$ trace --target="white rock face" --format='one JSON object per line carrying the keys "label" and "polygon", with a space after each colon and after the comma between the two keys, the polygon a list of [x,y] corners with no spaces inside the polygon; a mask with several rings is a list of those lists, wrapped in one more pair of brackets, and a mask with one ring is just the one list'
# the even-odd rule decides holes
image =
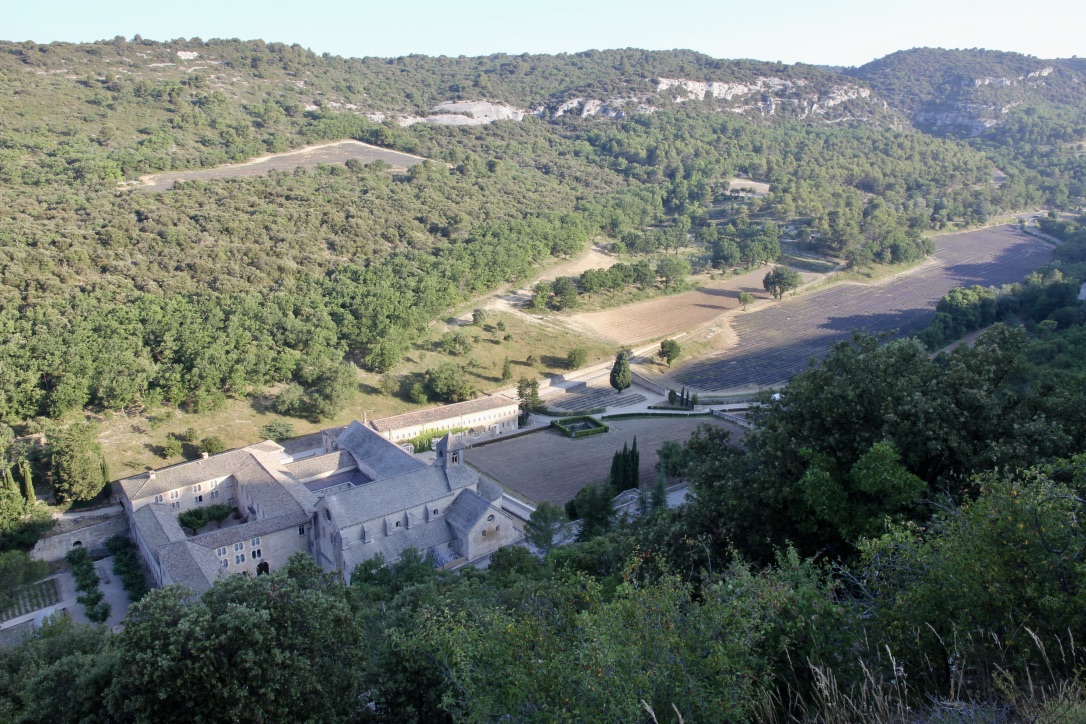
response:
{"label": "white rock face", "polygon": [[191,60],[195,59],[199,57],[199,53],[191,51],[182,51],[180,50],[176,52],[177,57],[183,60]]}
{"label": "white rock face", "polygon": [[[707,96],[720,99],[730,100],[758,92],[788,90],[806,85],[806,81],[802,80],[790,81],[772,77],[759,78],[753,83],[704,82],[682,79],[657,78],[657,92],[662,92],[672,88],[679,87],[687,92],[687,98],[702,100]],[[679,102],[686,99],[678,95],[674,101]]]}
{"label": "white rock face", "polygon": [[[428,122],[445,124],[449,123],[459,125],[483,125],[499,120],[514,120],[519,121],[523,119],[525,111],[503,104],[497,104],[484,101],[451,101],[436,105],[432,109],[437,115],[428,116]],[[446,120],[451,116],[455,116],[469,122]]]}

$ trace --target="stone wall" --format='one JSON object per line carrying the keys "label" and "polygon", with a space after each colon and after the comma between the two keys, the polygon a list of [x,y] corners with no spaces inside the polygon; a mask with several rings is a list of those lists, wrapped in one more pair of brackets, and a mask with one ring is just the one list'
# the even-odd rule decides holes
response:
{"label": "stone wall", "polygon": [[117,514],[92,525],[68,532],[41,539],[34,547],[30,554],[33,558],[49,562],[61,560],[69,550],[80,546],[89,550],[92,555],[105,552],[104,541],[116,534],[129,535],[128,524],[123,514]]}

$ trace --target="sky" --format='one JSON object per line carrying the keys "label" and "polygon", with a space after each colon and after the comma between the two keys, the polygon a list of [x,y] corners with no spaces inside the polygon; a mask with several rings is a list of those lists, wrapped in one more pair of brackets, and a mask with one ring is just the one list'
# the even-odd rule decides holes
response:
{"label": "sky", "polygon": [[182,37],[259,39],[300,44],[316,52],[344,56],[463,55],[577,52],[582,50],[633,47],[652,49],[688,48],[716,57],[850,66],[859,65],[897,50],[926,46],[1010,50],[1046,58],[1086,55],[1086,3],[1081,0],[1047,0],[1040,6],[1009,0],[779,0],[605,0],[522,0],[518,2],[491,0],[260,0],[185,0],[179,3],[150,0],[0,0],[0,39],[80,42],[141,34],[145,39],[166,40]]}

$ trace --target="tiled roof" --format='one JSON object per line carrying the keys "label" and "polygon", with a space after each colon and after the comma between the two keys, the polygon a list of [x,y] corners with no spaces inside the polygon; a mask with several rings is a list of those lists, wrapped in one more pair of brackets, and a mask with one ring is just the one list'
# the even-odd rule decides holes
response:
{"label": "tiled roof", "polygon": [[336,440],[339,449],[346,450],[355,458],[360,469],[375,480],[393,477],[425,468],[425,464],[372,430],[355,421],[348,425]]}
{"label": "tiled roof", "polygon": [[372,420],[370,424],[378,431],[384,433],[393,430],[438,422],[445,420],[505,407],[518,405],[517,401],[502,395],[493,395],[478,398],[458,403],[415,411],[391,417]]}
{"label": "tiled roof", "polygon": [[469,489],[460,492],[445,514],[445,519],[457,534],[464,535],[479,522],[486,513],[492,509],[489,502]]}
{"label": "tiled roof", "polygon": [[325,499],[336,525],[342,528],[378,518],[439,499],[477,480],[477,476],[469,469],[453,467],[448,470],[440,467],[427,466],[419,470],[396,477],[373,482],[328,495]]}
{"label": "tiled roof", "polygon": [[133,511],[132,518],[140,536],[150,550],[157,556],[159,549],[173,542],[185,539],[185,535],[176,518],[165,504],[150,504]]}
{"label": "tiled roof", "polygon": [[486,500],[492,503],[499,500],[503,494],[503,490],[495,483],[485,478],[480,477],[477,488],[477,493]]}
{"label": "tiled roof", "polygon": [[399,529],[391,535],[377,534],[370,543],[356,542],[343,552],[344,566],[347,572],[352,572],[355,567],[379,553],[383,555],[387,562],[392,562],[398,559],[407,548],[414,547],[424,554],[427,550],[436,546],[446,546],[457,537],[445,520],[438,518],[426,523],[419,524],[409,529]]}
{"label": "tiled roof", "polygon": [[190,541],[179,541],[162,548],[159,553],[163,568],[173,582],[180,584],[196,593],[206,590],[220,576],[221,566],[218,558],[213,551],[195,545]]}
{"label": "tiled roof", "polygon": [[254,521],[209,532],[190,538],[189,542],[204,548],[212,550],[238,542],[305,524],[309,521],[309,515],[300,509],[295,513],[288,514]]}
{"label": "tiled roof", "polygon": [[358,466],[351,454],[344,450],[324,454],[305,458],[283,465],[283,469],[290,473],[303,482],[312,477]]}
{"label": "tiled roof", "polygon": [[120,480],[119,484],[129,500],[137,500],[208,480],[227,477],[232,474],[243,464],[252,458],[254,453],[274,454],[281,453],[284,448],[271,440],[254,445],[148,472]]}

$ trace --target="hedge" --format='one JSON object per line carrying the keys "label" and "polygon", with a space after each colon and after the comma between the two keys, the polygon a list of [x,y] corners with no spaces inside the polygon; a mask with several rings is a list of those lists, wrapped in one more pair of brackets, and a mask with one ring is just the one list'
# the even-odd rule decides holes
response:
{"label": "hedge", "polygon": [[109,603],[103,600],[103,595],[99,587],[100,582],[89,554],[85,548],[77,548],[68,552],[65,557],[71,568],[78,592],[77,602],[84,606],[85,613],[88,619],[95,623],[103,623],[108,619],[111,609]]}
{"label": "hedge", "polygon": [[120,580],[132,603],[139,601],[148,591],[145,575],[134,546],[128,538],[116,534],[105,542],[105,546],[113,557],[113,572]]}
{"label": "hedge", "polygon": [[619,413],[601,416],[601,419],[614,420],[648,418],[678,418],[709,417],[713,415],[707,412],[683,413],[671,413],[663,412],[659,413],[645,412],[632,412],[630,413]]}
{"label": "hedge", "polygon": [[[573,438],[579,438],[608,432],[610,428],[599,420],[593,417],[586,415],[581,415],[552,421],[551,426],[559,430],[568,437]],[[575,431],[566,426],[573,423],[585,421],[592,423],[595,427],[587,430]]]}

